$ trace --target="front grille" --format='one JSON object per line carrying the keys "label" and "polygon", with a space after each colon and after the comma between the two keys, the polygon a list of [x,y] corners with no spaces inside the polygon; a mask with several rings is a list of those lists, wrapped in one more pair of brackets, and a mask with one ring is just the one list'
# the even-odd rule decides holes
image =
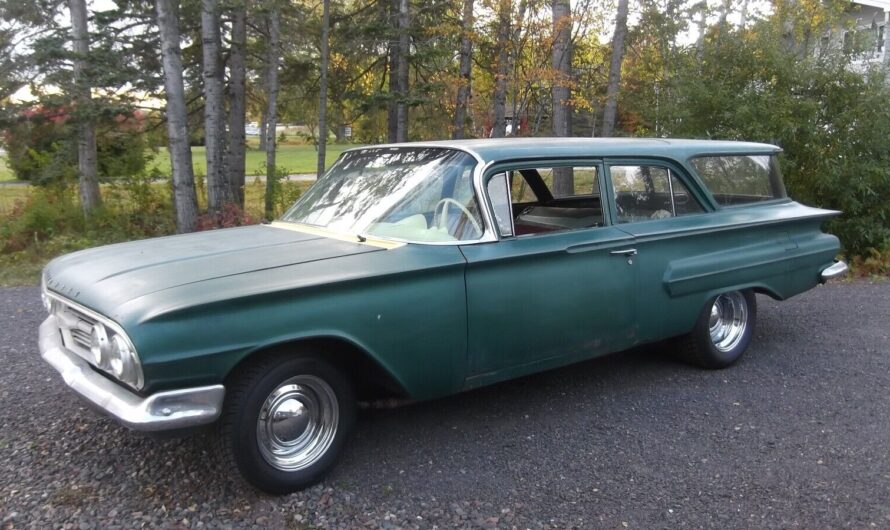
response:
{"label": "front grille", "polygon": [[53,312],[59,323],[64,346],[87,360],[92,360],[90,350],[92,326],[97,323],[97,319],[70,305],[63,300],[57,298],[53,303]]}
{"label": "front grille", "polygon": [[78,328],[70,330],[73,341],[75,343],[80,347],[86,349],[90,349],[91,339],[91,333],[82,330]]}

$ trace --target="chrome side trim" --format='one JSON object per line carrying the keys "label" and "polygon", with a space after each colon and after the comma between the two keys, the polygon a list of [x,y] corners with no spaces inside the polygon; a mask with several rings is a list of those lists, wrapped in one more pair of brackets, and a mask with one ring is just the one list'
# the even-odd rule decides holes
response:
{"label": "chrome side trim", "polygon": [[67,385],[92,405],[126,427],[140,431],[158,431],[191,427],[211,423],[217,419],[221,412],[225,390],[223,384],[159,392],[143,398],[96,372],[86,361],[63,346],[56,316],[49,316],[39,327],[39,348],[41,356],[55,369],[59,372]]}
{"label": "chrome side trim", "polygon": [[832,265],[821,271],[820,276],[820,282],[825,283],[830,280],[844,276],[848,271],[848,266],[844,261],[838,260]]}

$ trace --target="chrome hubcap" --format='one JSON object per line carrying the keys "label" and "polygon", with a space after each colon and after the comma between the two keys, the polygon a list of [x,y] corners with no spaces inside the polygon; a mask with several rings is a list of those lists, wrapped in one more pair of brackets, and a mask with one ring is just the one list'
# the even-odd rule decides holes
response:
{"label": "chrome hubcap", "polygon": [[745,333],[748,322],[748,310],[746,300],[742,293],[736,291],[718,296],[711,307],[709,322],[710,339],[715,348],[722,352],[728,352],[738,345]]}
{"label": "chrome hubcap", "polygon": [[331,387],[320,378],[309,375],[301,375],[286,380],[267,397],[260,411],[257,422],[257,441],[262,456],[271,466],[284,471],[296,471],[310,466],[326,453],[334,439],[339,419],[339,409],[336,395]]}

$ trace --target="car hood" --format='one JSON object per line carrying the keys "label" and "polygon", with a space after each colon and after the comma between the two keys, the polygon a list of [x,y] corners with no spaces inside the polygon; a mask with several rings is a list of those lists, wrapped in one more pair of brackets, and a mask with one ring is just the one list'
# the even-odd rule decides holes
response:
{"label": "car hood", "polygon": [[378,247],[265,225],[217,230],[110,245],[69,254],[52,261],[44,271],[48,289],[87,307],[111,316],[114,309],[129,301],[157,292],[225,277],[378,251]]}

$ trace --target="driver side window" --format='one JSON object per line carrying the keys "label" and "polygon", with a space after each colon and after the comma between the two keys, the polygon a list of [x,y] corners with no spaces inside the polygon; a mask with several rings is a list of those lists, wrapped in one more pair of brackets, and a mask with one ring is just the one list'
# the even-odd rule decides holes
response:
{"label": "driver side window", "polygon": [[600,197],[600,182],[601,166],[595,164],[587,165],[549,165],[543,164],[514,169],[492,176],[486,183],[487,191],[501,236],[512,236],[523,237],[541,234],[599,227],[603,225],[604,221]]}

